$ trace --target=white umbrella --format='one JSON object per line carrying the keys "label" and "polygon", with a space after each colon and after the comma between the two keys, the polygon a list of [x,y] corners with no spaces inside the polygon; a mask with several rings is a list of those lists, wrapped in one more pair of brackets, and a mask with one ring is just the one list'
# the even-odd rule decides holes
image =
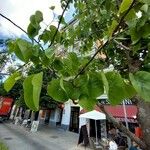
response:
{"label": "white umbrella", "polygon": [[79,117],[82,118],[92,119],[95,120],[95,124],[96,136],[96,144],[98,144],[97,133],[97,127],[96,120],[105,120],[106,119],[106,115],[105,114],[95,110],[91,111],[80,115]]}

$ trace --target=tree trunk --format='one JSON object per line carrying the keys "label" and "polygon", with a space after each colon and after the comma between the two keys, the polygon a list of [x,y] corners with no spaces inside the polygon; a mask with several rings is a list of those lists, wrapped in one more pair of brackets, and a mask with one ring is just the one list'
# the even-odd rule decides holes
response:
{"label": "tree trunk", "polygon": [[34,120],[35,121],[37,121],[38,120],[39,112],[38,110],[36,113],[35,111]]}
{"label": "tree trunk", "polygon": [[139,98],[137,104],[138,110],[138,114],[137,116],[138,122],[140,125],[142,129],[143,135],[143,140],[145,143],[147,148],[144,150],[149,150],[150,148],[150,103],[148,102],[143,101],[145,100],[139,100]]}

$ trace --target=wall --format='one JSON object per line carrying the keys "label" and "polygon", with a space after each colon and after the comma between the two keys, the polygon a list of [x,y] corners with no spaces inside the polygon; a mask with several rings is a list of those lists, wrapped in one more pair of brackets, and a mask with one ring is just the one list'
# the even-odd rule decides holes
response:
{"label": "wall", "polygon": [[68,100],[67,102],[65,102],[64,106],[65,104],[62,117],[61,127],[66,130],[70,129],[69,128],[70,120],[71,109],[71,106],[80,107],[80,111],[81,109],[82,108],[78,105],[73,104],[72,100]]}
{"label": "wall", "polygon": [[56,126],[56,123],[60,121],[60,116],[61,118],[60,114],[61,116],[61,109],[59,108],[55,108],[57,109],[51,110],[50,118],[50,122],[49,120],[50,124],[51,125]]}

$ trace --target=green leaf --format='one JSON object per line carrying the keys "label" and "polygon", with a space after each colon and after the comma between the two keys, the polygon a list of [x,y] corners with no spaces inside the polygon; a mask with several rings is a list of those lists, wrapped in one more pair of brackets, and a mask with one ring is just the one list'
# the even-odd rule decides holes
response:
{"label": "green leaf", "polygon": [[31,23],[34,28],[38,28],[37,27],[39,24],[36,22],[35,15],[32,15],[30,18]]}
{"label": "green leaf", "polygon": [[71,60],[67,58],[65,59],[63,59],[63,65],[64,63],[63,67],[64,69],[68,74],[72,76],[75,75],[75,71],[77,71],[73,69],[73,64]]}
{"label": "green leaf", "polygon": [[100,73],[94,72],[96,73],[92,72],[94,73],[89,73],[89,80],[87,85],[88,91],[88,96],[91,98],[95,98],[96,100],[96,98],[104,93],[103,83],[101,77]]}
{"label": "green leaf", "polygon": [[[53,41],[53,40],[57,42],[60,42],[60,33],[59,30],[57,30],[57,28],[54,25],[50,25],[49,29],[50,29],[50,35],[49,36],[50,36],[49,41]],[[55,35],[55,39],[54,39],[54,35]],[[56,34],[56,31],[57,31],[57,34]],[[56,34],[56,35],[55,34]]]}
{"label": "green leaf", "polygon": [[150,73],[148,72],[142,71],[140,71],[134,74],[134,75],[130,73],[129,76],[132,84],[135,89],[141,98],[142,98],[146,101],[150,101]]}
{"label": "green leaf", "polygon": [[54,48],[48,48],[45,50],[45,54],[47,58],[48,57],[50,60],[54,54]]}
{"label": "green leaf", "polygon": [[75,70],[77,70],[78,66],[80,65],[79,60],[76,53],[72,52],[71,51],[68,55],[68,59],[70,60],[72,64],[72,68]]}
{"label": "green leaf", "polygon": [[36,74],[35,74],[32,79],[33,91],[33,97],[34,105],[37,110],[39,109],[39,105],[40,95],[42,87],[43,76],[43,72],[40,73]]}
{"label": "green leaf", "polygon": [[128,98],[128,96],[126,92],[124,82],[122,78],[119,73],[115,72],[108,72],[107,74],[106,72],[106,77],[108,82],[109,88],[109,90],[107,94],[111,104],[115,105],[120,103],[121,102],[123,101],[121,100]]}
{"label": "green leaf", "polygon": [[32,50],[32,52],[33,56],[38,57],[39,57],[40,49],[41,48],[37,45],[35,45]]}
{"label": "green leaf", "polygon": [[69,82],[65,81],[63,82],[65,83],[63,83],[65,91],[70,99],[74,100],[78,100],[80,95],[83,93],[81,91],[80,88],[74,86],[72,82],[70,80]]}
{"label": "green leaf", "polygon": [[61,72],[65,73],[62,75],[66,76],[67,75],[74,76],[78,73],[78,69],[80,64],[77,56],[75,53],[72,52],[68,54],[67,58],[64,58],[63,61],[63,71]]}
{"label": "green leaf", "polygon": [[47,57],[45,53],[46,52],[41,52],[40,55],[41,61],[44,66],[49,66],[52,62],[53,64],[53,60],[54,58],[53,57],[54,55],[50,58]]}
{"label": "green leaf", "polygon": [[84,108],[88,111],[92,111],[93,110],[95,105],[96,105],[97,101],[97,99],[91,99],[86,95],[81,95],[79,98],[79,102],[80,106]]}
{"label": "green leaf", "polygon": [[88,87],[87,89],[88,81],[88,75],[82,74],[84,75],[80,75],[76,80],[75,78],[74,83],[75,87],[80,88],[81,92],[87,95],[88,95]]}
{"label": "green leaf", "polygon": [[38,31],[40,30],[40,26],[39,26],[36,28],[30,23],[27,29],[27,34],[28,32],[29,37],[34,38],[37,34],[38,36]]}
{"label": "green leaf", "polygon": [[125,94],[126,92],[126,98],[131,98],[136,95],[136,91],[134,87],[130,84],[128,83],[130,82],[124,82]]}
{"label": "green leaf", "polygon": [[43,32],[39,37],[42,41],[43,39],[44,44],[46,44],[51,38],[51,32],[48,30],[44,30]]}
{"label": "green leaf", "polygon": [[150,1],[148,0],[139,0],[140,2],[150,5]]}
{"label": "green leaf", "polygon": [[141,8],[141,10],[143,10],[146,14],[148,10],[148,4],[144,4]]}
{"label": "green leaf", "polygon": [[140,35],[139,32],[138,33],[135,27],[134,27],[130,29],[130,33],[132,42],[132,44],[136,44],[141,38],[142,32]]}
{"label": "green leaf", "polygon": [[117,13],[122,13],[126,11],[127,9],[128,11],[128,9],[131,5],[133,1],[134,0],[123,0],[119,9],[119,12]]}
{"label": "green leaf", "polygon": [[113,19],[112,24],[109,28],[109,36],[111,37],[113,33],[118,25],[118,23],[115,19],[114,21]]}
{"label": "green leaf", "polygon": [[49,30],[54,32],[58,29],[53,25],[50,25],[49,29],[51,29]]}
{"label": "green leaf", "polygon": [[131,9],[125,18],[125,19],[128,23],[128,25],[130,20],[131,22],[135,19],[137,19],[136,13],[134,9]]}
{"label": "green leaf", "polygon": [[33,85],[31,84],[33,76],[34,75],[31,75],[29,76],[25,79],[23,83],[24,95],[24,99],[27,106],[32,110],[36,111],[37,110],[34,104],[33,97]]}
{"label": "green leaf", "polygon": [[43,16],[42,12],[38,11],[36,11],[34,16],[33,14],[30,18],[30,23],[27,29],[27,33],[29,34],[29,37],[33,38],[37,35],[38,35],[39,30],[41,29],[40,24],[41,21],[43,21]]}
{"label": "green leaf", "polygon": [[23,55],[23,59],[25,62],[29,61],[30,58],[32,54],[32,48],[31,50],[32,46],[31,43],[28,42],[24,40],[20,39],[19,39],[15,42],[17,42],[17,44],[22,56],[20,56],[20,59]]}
{"label": "green leaf", "polygon": [[4,88],[8,93],[12,88],[15,84],[16,82],[16,81],[20,79],[20,73],[18,72],[16,72],[10,76],[5,80],[4,84]]}
{"label": "green leaf", "polygon": [[10,42],[9,40],[7,44],[9,53],[11,53],[15,51],[17,45],[15,40],[11,40]]}
{"label": "green leaf", "polygon": [[109,94],[109,85],[106,77],[104,73],[105,72],[101,72],[101,74],[102,80],[107,94],[108,92]]}
{"label": "green leaf", "polygon": [[36,11],[35,14],[35,18],[36,22],[41,23],[39,22],[43,21],[43,15],[41,11]]}
{"label": "green leaf", "polygon": [[88,97],[92,99],[96,99],[96,98],[104,93],[104,88],[101,76],[101,74],[97,72],[90,72],[90,73],[86,75],[84,74],[85,75],[81,75],[76,79],[74,81],[75,88],[76,87],[80,89],[80,93],[83,95],[88,95]]}
{"label": "green leaf", "polygon": [[39,109],[39,104],[40,96],[42,85],[43,76],[43,72],[39,72],[41,73],[31,75],[26,78],[23,83],[24,95],[25,102],[28,107],[32,110],[34,111],[38,111]]}
{"label": "green leaf", "polygon": [[63,64],[60,58],[55,58],[54,62],[53,63],[54,70],[55,69],[59,71],[63,69]]}
{"label": "green leaf", "polygon": [[150,33],[149,30],[150,28],[150,24],[148,23],[146,23],[142,28],[142,37],[145,38],[149,37]]}
{"label": "green leaf", "polygon": [[61,15],[59,15],[58,17],[59,21],[61,17],[62,17],[61,22],[61,24],[66,25],[68,24],[65,22],[64,16],[63,18]]}
{"label": "green leaf", "polygon": [[63,77],[61,77],[60,80],[60,86],[66,93],[65,87],[64,89],[64,84]]}
{"label": "green leaf", "polygon": [[53,10],[55,9],[55,6],[51,6],[50,9]]}
{"label": "green leaf", "polygon": [[49,95],[50,96],[55,100],[60,102],[64,102],[68,100],[68,97],[65,91],[61,88],[60,84],[60,80],[59,79],[55,79],[51,81],[48,85],[47,91]]}

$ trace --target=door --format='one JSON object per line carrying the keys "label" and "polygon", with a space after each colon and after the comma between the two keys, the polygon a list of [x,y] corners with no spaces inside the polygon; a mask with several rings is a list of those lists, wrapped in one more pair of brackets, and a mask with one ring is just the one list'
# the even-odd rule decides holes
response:
{"label": "door", "polygon": [[[90,137],[96,137],[96,133],[95,124],[95,120],[91,119],[90,120]],[[100,138],[101,138],[101,127],[100,120],[98,120],[96,121],[97,129],[97,137]]]}
{"label": "door", "polygon": [[70,122],[69,131],[72,131],[78,133],[79,131],[79,114],[80,108],[78,107],[71,107],[71,111]]}

